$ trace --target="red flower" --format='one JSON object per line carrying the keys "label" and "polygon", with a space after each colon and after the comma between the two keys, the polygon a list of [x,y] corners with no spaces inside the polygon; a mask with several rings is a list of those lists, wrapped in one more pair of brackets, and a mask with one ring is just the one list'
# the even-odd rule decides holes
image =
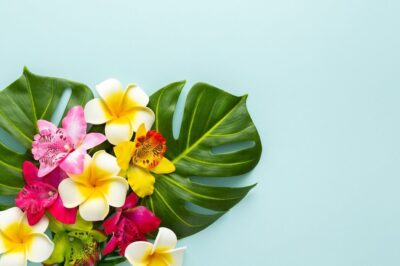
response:
{"label": "red flower", "polygon": [[136,206],[139,198],[133,193],[126,198],[124,206],[118,208],[114,216],[106,220],[103,224],[104,230],[108,236],[112,234],[111,240],[106,245],[103,252],[104,255],[109,254],[117,248],[119,248],[120,255],[123,256],[126,248],[130,243],[137,241],[145,241],[146,239],[145,234],[149,233],[155,230],[159,227],[161,220],[149,210],[143,206]]}
{"label": "red flower", "polygon": [[46,211],[47,211],[55,218],[59,221],[65,224],[74,224],[76,220],[77,208],[69,209],[65,208],[59,195],[57,188],[60,182],[67,177],[64,171],[62,171],[59,167],[43,177],[38,178],[38,169],[34,164],[26,160],[23,164],[23,174],[26,184],[16,196],[16,205],[21,209],[26,212],[29,224],[34,226],[43,217]]}

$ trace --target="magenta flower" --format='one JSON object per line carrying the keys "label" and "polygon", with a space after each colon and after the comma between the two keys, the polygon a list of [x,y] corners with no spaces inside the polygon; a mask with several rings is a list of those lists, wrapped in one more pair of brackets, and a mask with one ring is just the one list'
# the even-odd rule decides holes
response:
{"label": "magenta flower", "polygon": [[120,255],[124,257],[125,250],[130,243],[137,241],[145,241],[146,239],[145,234],[149,233],[155,230],[159,227],[161,220],[153,214],[153,213],[143,206],[136,206],[139,198],[133,193],[127,197],[124,205],[120,208],[118,208],[115,215],[107,220],[103,224],[104,230],[107,235],[112,235],[110,240],[106,245],[103,252],[104,255],[108,254],[115,250],[118,246]]}
{"label": "magenta flower", "polygon": [[62,121],[62,128],[57,128],[57,126],[50,122],[45,120],[38,120],[37,125],[39,130],[39,134],[35,135],[32,147],[32,152],[34,159],[40,161],[40,166],[38,176],[41,177],[49,173],[58,166],[67,173],[74,174],[78,174],[82,173],[84,166],[84,159],[87,150],[100,144],[106,140],[105,135],[98,133],[92,133],[86,134],[87,124],[84,115],[84,109],[80,106],[75,106],[69,110],[68,114]]}
{"label": "magenta flower", "polygon": [[34,225],[40,221],[47,211],[56,219],[65,224],[74,224],[76,220],[77,208],[73,208],[69,209],[65,208],[56,188],[57,188],[61,181],[67,178],[67,174],[58,167],[48,174],[43,177],[38,177],[38,169],[34,164],[26,160],[23,164],[23,174],[26,184],[16,196],[16,205],[27,214],[28,222],[30,225]]}

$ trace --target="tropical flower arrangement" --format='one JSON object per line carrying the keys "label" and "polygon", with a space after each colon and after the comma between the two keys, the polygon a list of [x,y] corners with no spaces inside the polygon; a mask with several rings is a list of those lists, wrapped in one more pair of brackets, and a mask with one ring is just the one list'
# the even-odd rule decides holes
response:
{"label": "tropical flower arrangement", "polygon": [[[11,266],[27,265],[28,261],[45,265],[115,265],[126,260],[133,266],[178,266],[183,264],[184,247],[177,247],[177,240],[198,232],[209,226],[243,198],[255,186],[237,187],[225,187],[206,184],[201,181],[205,177],[212,179],[242,175],[255,167],[261,156],[261,140],[246,108],[246,96],[237,97],[205,83],[196,83],[188,93],[178,137],[174,136],[173,122],[178,100],[186,82],[176,82],[164,87],[149,97],[144,90],[134,84],[123,87],[118,80],[109,79],[96,86],[96,99],[87,85],[62,79],[38,76],[25,69],[20,78],[0,92],[0,125],[6,138],[0,139],[0,258],[0,266]],[[53,115],[58,108],[65,110],[61,121],[54,121]],[[59,104],[66,96],[67,100],[66,107]]]}

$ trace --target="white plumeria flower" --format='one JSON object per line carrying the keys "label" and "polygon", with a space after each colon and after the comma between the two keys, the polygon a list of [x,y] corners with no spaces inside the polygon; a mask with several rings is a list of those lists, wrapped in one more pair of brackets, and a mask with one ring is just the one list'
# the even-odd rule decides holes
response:
{"label": "white plumeria flower", "polygon": [[132,266],[148,266],[152,265],[169,266],[181,266],[183,263],[183,257],[186,247],[179,248],[175,248],[177,243],[177,238],[174,232],[167,228],[161,227],[159,231],[154,244],[149,242],[141,241],[133,242],[127,247],[125,252],[125,256]]}
{"label": "white plumeria flower", "polygon": [[0,254],[2,254],[0,258],[0,266],[23,266],[27,265],[27,260],[37,263],[42,262],[49,258],[52,253],[54,248],[54,244],[44,233],[48,227],[49,221],[47,217],[43,217],[38,223],[31,227],[28,222],[27,217],[19,208],[15,207],[0,212]]}
{"label": "white plumeria flower", "polygon": [[93,158],[86,154],[83,173],[78,175],[69,174],[69,178],[63,180],[60,184],[58,190],[65,207],[72,208],[79,206],[79,212],[82,218],[87,221],[101,221],[109,214],[109,206],[116,207],[122,207],[124,203],[129,186],[125,178],[118,176],[120,168],[115,157],[102,150],[95,153]]}
{"label": "white plumeria flower", "polygon": [[121,84],[117,79],[108,79],[96,86],[96,89],[100,97],[100,98],[93,99],[87,103],[84,110],[87,122],[93,124],[102,124],[106,123],[105,130],[105,134],[108,140],[111,144],[116,145],[122,142],[129,141],[142,123],[144,123],[147,130],[149,130],[154,122],[155,116],[152,110],[146,107],[149,101],[148,95],[139,87],[130,83],[124,91]]}

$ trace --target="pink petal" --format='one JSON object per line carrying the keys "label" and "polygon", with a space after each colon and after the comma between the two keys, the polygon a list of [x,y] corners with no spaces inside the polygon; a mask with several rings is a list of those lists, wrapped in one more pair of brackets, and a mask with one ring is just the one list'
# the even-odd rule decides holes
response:
{"label": "pink petal", "polygon": [[68,135],[72,140],[72,141],[75,146],[75,147],[80,145],[84,138],[86,134],[87,125],[84,116],[84,111],[82,107],[80,106],[75,106],[68,111],[67,115],[62,121],[62,126],[66,131]]}
{"label": "pink petal", "polygon": [[138,198],[136,194],[134,193],[132,193],[128,195],[125,202],[124,206],[122,208],[124,209],[133,208],[137,205],[138,201]]}
{"label": "pink petal", "polygon": [[106,255],[114,251],[116,248],[118,244],[118,240],[114,235],[110,240],[105,246],[103,251],[103,255]]}
{"label": "pink petal", "polygon": [[123,216],[134,222],[141,232],[144,234],[151,232],[155,230],[159,227],[161,220],[156,216],[149,210],[143,206],[138,206],[138,207],[124,211]]}
{"label": "pink petal", "polygon": [[104,230],[107,235],[109,235],[116,231],[117,229],[117,225],[120,219],[122,212],[122,210],[120,209],[118,209],[115,215],[111,217],[105,221],[103,223]]}
{"label": "pink petal", "polygon": [[56,131],[57,130],[57,126],[50,122],[45,120],[38,120],[37,123],[38,128],[40,133],[44,133],[48,132],[51,133]]}
{"label": "pink petal", "polygon": [[49,207],[48,210],[51,215],[59,221],[64,224],[75,224],[76,220],[77,212],[78,208],[74,208],[68,209],[70,208],[65,208],[61,199],[61,197],[58,197],[54,204]]}
{"label": "pink petal", "polygon": [[24,179],[27,184],[31,184],[34,182],[39,181],[38,174],[38,170],[36,166],[36,165],[29,161],[24,161],[23,164],[22,168],[23,174]]}
{"label": "pink petal", "polygon": [[26,212],[29,225],[33,226],[34,225],[38,223],[41,220],[45,213],[45,209],[42,209],[36,212],[34,212],[28,211]]}
{"label": "pink petal", "polygon": [[63,170],[67,173],[72,174],[80,174],[83,172],[84,168],[84,162],[86,151],[82,149],[78,148],[78,149],[69,154],[61,163],[59,166]]}
{"label": "pink petal", "polygon": [[90,133],[86,135],[84,139],[81,147],[86,150],[90,149],[102,143],[106,140],[106,136],[100,133]]}
{"label": "pink petal", "polygon": [[36,223],[43,215],[46,209],[52,205],[56,200],[58,196],[58,193],[56,189],[50,185],[42,182],[35,182],[35,183],[24,186],[21,191],[17,194],[16,199],[16,205],[21,209],[27,212],[29,221],[31,225]]}
{"label": "pink petal", "polygon": [[41,177],[42,177],[48,174],[56,168],[57,166],[56,164],[54,165],[40,164],[40,167],[38,172],[38,176]]}
{"label": "pink petal", "polygon": [[62,180],[69,177],[67,175],[60,167],[56,167],[55,169],[48,174],[42,178],[42,181],[51,185],[57,189]]}

